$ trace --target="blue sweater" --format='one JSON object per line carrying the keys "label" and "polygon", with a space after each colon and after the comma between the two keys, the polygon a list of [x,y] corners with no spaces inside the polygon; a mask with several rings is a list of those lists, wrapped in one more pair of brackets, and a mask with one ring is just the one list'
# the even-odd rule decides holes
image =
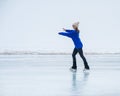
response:
{"label": "blue sweater", "polygon": [[72,39],[76,49],[82,48],[83,46],[83,45],[79,37],[79,32],[78,32],[75,30],[66,30],[66,32],[59,32],[60,35],[66,36]]}

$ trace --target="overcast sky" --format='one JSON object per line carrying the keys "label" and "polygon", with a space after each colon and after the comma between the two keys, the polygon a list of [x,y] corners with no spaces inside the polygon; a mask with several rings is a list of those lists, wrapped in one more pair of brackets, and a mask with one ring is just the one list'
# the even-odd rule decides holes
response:
{"label": "overcast sky", "polygon": [[87,52],[120,52],[120,8],[119,3],[120,5],[120,0],[0,0],[0,50],[31,50],[35,51],[37,50],[41,51],[58,52],[70,52],[73,50],[74,46],[71,40],[71,39],[60,36],[57,33],[62,30],[63,27],[68,29],[71,28],[72,23],[77,22],[75,21],[80,21],[80,26],[81,34],[80,36],[82,41],[84,45],[84,51]]}

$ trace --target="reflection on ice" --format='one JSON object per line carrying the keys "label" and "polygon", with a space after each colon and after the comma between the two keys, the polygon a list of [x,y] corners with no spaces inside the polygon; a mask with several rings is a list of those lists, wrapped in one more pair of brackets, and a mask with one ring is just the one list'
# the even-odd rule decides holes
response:
{"label": "reflection on ice", "polygon": [[79,94],[82,94],[82,91],[85,91],[83,90],[86,85],[90,72],[83,72],[83,74],[78,74],[80,75],[84,75],[80,78],[77,78],[77,73],[72,73],[72,85],[71,90],[72,88],[71,92],[72,96]]}

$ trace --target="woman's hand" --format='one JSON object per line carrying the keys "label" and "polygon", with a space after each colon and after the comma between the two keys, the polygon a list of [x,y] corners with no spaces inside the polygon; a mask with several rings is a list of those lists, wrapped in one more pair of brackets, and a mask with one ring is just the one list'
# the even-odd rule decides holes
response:
{"label": "woman's hand", "polygon": [[67,31],[65,30],[67,29],[63,28],[64,31]]}

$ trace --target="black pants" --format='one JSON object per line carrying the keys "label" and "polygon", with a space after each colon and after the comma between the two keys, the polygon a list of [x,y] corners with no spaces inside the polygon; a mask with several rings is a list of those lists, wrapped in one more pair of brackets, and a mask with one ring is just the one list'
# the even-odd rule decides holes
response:
{"label": "black pants", "polygon": [[79,54],[82,59],[84,63],[84,67],[87,69],[89,69],[89,66],[87,62],[85,57],[84,57],[82,48],[78,49],[74,48],[72,55],[73,60],[73,64],[72,68],[77,69],[76,58],[76,54],[79,53]]}

